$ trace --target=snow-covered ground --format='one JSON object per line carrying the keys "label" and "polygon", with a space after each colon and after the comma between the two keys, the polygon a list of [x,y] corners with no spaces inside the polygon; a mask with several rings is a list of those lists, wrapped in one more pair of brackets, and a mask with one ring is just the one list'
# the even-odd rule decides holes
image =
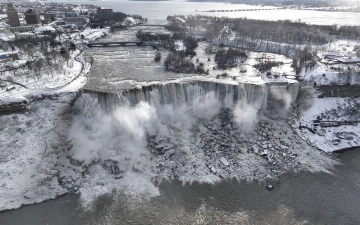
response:
{"label": "snow-covered ground", "polygon": [[38,101],[32,103],[25,114],[21,114],[1,115],[0,120],[0,191],[1,195],[0,202],[0,211],[7,209],[17,208],[24,204],[31,204],[54,198],[68,192],[58,183],[58,156],[60,149],[55,147],[64,139],[64,125],[71,121],[66,116],[70,107],[68,103],[74,97],[74,93],[61,96],[53,96],[47,99]]}
{"label": "snow-covered ground", "polygon": [[[235,79],[242,83],[256,83],[254,84],[268,83],[285,82],[294,83],[298,82],[294,79],[289,79],[282,75],[294,76],[296,71],[291,67],[292,59],[291,59],[279,54],[258,52],[254,52],[248,51],[248,58],[243,62],[239,62],[238,66],[224,70],[214,69],[216,67],[216,63],[214,59],[214,55],[205,55],[205,49],[210,45],[205,42],[200,42],[198,47],[196,50],[196,55],[193,59],[194,64],[197,64],[196,60],[199,59],[199,62],[203,63],[205,70],[209,69],[209,77],[215,77],[220,74],[227,73],[231,79]],[[266,72],[261,73],[258,69],[254,68],[259,58],[266,58],[273,61],[281,62],[281,64],[272,68],[270,71],[266,71],[272,73],[267,77]],[[273,76],[278,74],[278,77]],[[210,61],[207,60],[210,58]]]}
{"label": "snow-covered ground", "polygon": [[[358,108],[356,108],[356,104],[358,104],[358,100],[349,98],[335,98],[314,98],[311,106],[307,109],[305,109],[299,117],[294,127],[300,137],[307,141],[311,145],[320,149],[326,152],[330,152],[342,149],[360,146],[360,129]],[[354,125],[344,125],[333,127],[322,127],[319,125],[315,125],[314,121],[320,119],[323,121],[355,121]]]}
{"label": "snow-covered ground", "polygon": [[321,46],[316,47],[318,53],[317,54],[319,61],[315,67],[311,70],[307,71],[303,71],[300,75],[304,77],[304,79],[312,84],[316,83],[316,85],[349,84],[355,85],[360,84],[360,78],[359,74],[360,68],[360,63],[346,64],[340,63],[336,60],[341,59],[345,60],[350,59],[357,59],[356,51],[354,49],[356,45],[360,45],[360,40],[346,40],[340,39],[333,42],[327,45]]}
{"label": "snow-covered ground", "polygon": [[[24,76],[12,77],[13,81],[17,82],[26,86],[27,88],[14,84],[14,85],[9,82],[5,82],[9,86],[15,86],[15,89],[7,91],[6,87],[0,88],[0,99],[7,99],[8,103],[13,97],[14,99],[28,96],[37,95],[43,93],[47,94],[63,92],[70,91],[75,91],[82,87],[86,82],[86,76],[90,69],[90,64],[84,60],[80,54],[79,49],[75,54],[80,56],[76,57],[82,62],[78,62],[77,60],[72,59],[71,66],[69,67],[65,64],[63,67],[63,72],[61,73],[48,75],[44,73],[40,79],[34,78],[27,78]],[[6,79],[6,76],[3,76],[3,79]],[[85,67],[83,69],[82,63]]]}

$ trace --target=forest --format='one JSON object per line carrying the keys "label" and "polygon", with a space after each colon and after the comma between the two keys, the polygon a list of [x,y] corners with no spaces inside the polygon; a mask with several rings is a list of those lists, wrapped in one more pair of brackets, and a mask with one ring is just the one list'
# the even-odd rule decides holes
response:
{"label": "forest", "polygon": [[168,16],[167,19],[171,25],[183,27],[191,31],[202,31],[204,35],[209,38],[213,38],[219,35],[224,29],[226,27],[232,31],[236,36],[235,38],[253,42],[256,41],[269,41],[278,43],[297,44],[305,45],[306,44],[325,44],[331,42],[333,37],[359,39],[360,37],[360,31],[359,26],[348,26],[326,25],[312,25],[303,23],[299,21],[296,22],[288,20],[271,21],[259,20],[255,20],[243,18],[224,18],[205,16],[196,15],[194,16]]}

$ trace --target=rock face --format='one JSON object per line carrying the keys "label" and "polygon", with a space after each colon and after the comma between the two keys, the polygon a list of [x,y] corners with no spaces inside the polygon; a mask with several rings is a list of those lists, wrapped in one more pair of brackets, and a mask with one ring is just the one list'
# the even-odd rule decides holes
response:
{"label": "rock face", "polygon": [[28,105],[28,100],[24,98],[20,98],[16,99],[14,98],[12,98],[8,100],[4,99],[0,99],[0,114],[12,113],[25,110],[27,105]]}

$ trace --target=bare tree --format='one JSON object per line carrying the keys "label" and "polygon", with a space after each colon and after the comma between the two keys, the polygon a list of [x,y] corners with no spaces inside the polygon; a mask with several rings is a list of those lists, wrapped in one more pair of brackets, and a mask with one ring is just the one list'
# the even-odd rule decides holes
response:
{"label": "bare tree", "polygon": [[45,59],[41,58],[37,60],[36,60],[34,64],[35,75],[37,76],[38,80],[41,78],[41,71],[44,65],[44,60]]}

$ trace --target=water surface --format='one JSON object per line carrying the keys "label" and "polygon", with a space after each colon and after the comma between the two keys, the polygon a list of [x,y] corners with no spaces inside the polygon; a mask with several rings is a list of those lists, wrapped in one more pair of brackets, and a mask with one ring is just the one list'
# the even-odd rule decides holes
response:
{"label": "water surface", "polygon": [[178,181],[165,182],[160,185],[161,195],[149,201],[139,202],[128,201],[125,196],[115,194],[101,198],[92,211],[84,211],[79,205],[77,196],[66,196],[40,204],[24,207],[18,210],[0,213],[0,224],[5,225],[42,225],[49,224],[53,225],[114,224],[225,224],[277,224],[281,225],[298,224],[354,225],[359,224],[360,218],[358,211],[360,207],[360,148],[339,154],[341,165],[334,167],[333,174],[308,172],[296,174],[289,173],[280,178],[280,187],[276,181],[267,182],[275,186],[275,190],[269,191],[264,188],[265,183],[229,181],[224,181],[215,185],[194,183],[183,185]]}
{"label": "water surface", "polygon": [[[232,4],[209,2],[197,2],[175,1],[133,1],[121,0],[93,1],[87,1],[75,0],[70,3],[77,4],[92,4],[107,8],[111,8],[115,11],[119,11],[128,14],[137,14],[149,19],[149,22],[157,24],[162,23],[166,23],[166,16],[175,14],[182,15],[187,15],[198,14],[211,16],[236,18],[241,17],[245,17],[251,19],[274,20],[289,20],[296,21],[300,20],[306,23],[326,25],[338,24],[339,25],[359,25],[360,17],[360,13],[348,12],[331,12],[307,10],[288,10],[252,11],[228,12],[203,12],[210,10],[224,10],[247,9],[262,8],[264,7],[238,4]],[[63,0],[59,0],[55,2],[69,3],[69,1]]]}

